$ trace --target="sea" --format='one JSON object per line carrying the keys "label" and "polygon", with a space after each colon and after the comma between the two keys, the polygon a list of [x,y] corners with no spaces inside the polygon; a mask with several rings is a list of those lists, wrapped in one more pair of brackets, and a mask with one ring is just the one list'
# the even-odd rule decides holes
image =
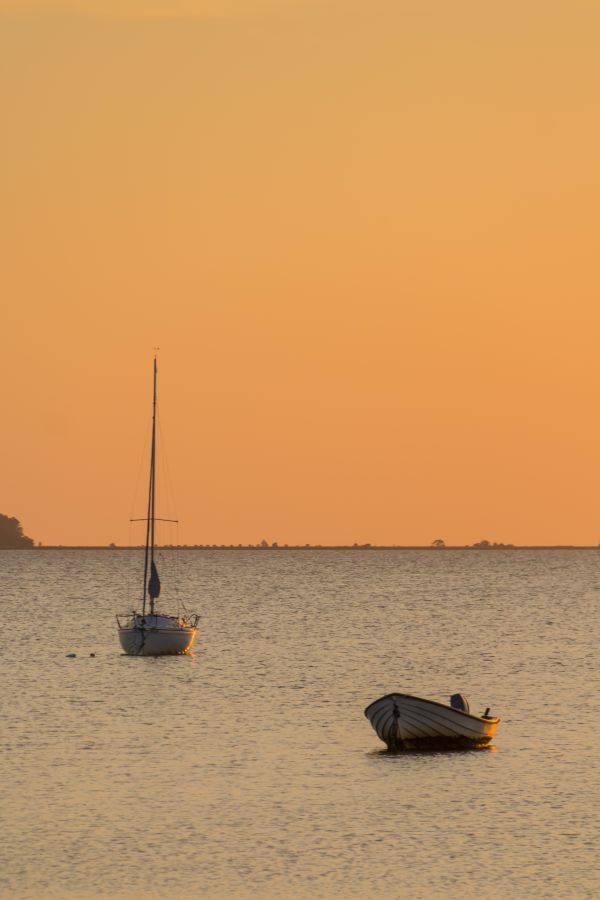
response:
{"label": "sea", "polygon": [[[11,898],[512,898],[592,898],[600,892],[598,825],[598,677],[600,550],[199,549],[159,551],[163,609],[185,608],[201,613],[199,636],[192,655],[137,659],[121,654],[114,614],[130,611],[140,594],[142,558],[136,549],[42,550],[0,552],[3,610],[1,677],[3,703],[1,757],[0,896]],[[368,703],[394,690],[448,703],[451,693],[465,693],[477,714],[488,708],[502,720],[490,749],[389,755],[363,714]]]}

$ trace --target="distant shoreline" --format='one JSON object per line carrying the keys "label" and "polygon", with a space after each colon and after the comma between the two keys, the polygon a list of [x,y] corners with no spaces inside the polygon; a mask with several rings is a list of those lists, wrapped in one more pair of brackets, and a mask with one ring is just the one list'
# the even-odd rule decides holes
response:
{"label": "distant shoreline", "polygon": [[[600,550],[600,545],[504,545],[481,547],[470,545],[449,545],[442,547],[433,547],[429,545],[369,545],[282,545],[274,546],[240,545],[160,545],[155,549],[192,550],[222,550],[276,552],[284,550],[353,551],[370,551],[393,550],[405,551],[424,550],[440,553],[446,551],[469,550],[479,550],[484,552],[534,550]],[[123,550],[144,550],[144,545],[43,545],[34,547],[14,548],[0,548],[0,550],[38,551],[51,550],[104,550],[108,551]]]}

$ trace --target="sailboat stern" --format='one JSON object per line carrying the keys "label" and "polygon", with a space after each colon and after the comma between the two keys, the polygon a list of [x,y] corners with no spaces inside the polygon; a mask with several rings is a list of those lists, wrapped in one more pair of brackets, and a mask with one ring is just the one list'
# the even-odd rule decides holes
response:
{"label": "sailboat stern", "polygon": [[119,639],[124,653],[128,655],[142,656],[180,655],[190,652],[197,635],[197,616],[193,616],[189,619],[160,615],[151,615],[141,616],[137,614],[126,618],[125,622],[121,621],[123,617],[117,616]]}

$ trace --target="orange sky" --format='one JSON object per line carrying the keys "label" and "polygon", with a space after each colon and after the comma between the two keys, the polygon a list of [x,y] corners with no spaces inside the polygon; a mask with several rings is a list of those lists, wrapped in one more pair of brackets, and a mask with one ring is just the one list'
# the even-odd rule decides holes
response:
{"label": "orange sky", "polygon": [[400,0],[256,0],[114,0],[0,0],[2,328],[2,446],[0,512],[19,517],[29,535],[44,543],[124,543],[148,424],[152,349],[159,344],[161,418],[184,542],[375,543],[469,543],[483,538],[520,543],[595,543],[600,540],[599,415],[600,4],[588,0],[492,3]]}

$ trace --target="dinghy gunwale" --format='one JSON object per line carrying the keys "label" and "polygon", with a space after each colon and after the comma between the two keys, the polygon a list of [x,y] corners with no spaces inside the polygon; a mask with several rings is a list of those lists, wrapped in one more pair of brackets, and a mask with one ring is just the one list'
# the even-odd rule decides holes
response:
{"label": "dinghy gunwale", "polygon": [[368,705],[364,711],[365,716],[369,719],[369,710],[377,704],[393,698],[397,698],[415,700],[441,708],[445,710],[450,710],[455,713],[468,719],[472,719],[478,722],[483,722],[491,724],[499,724],[501,719],[497,717],[487,716],[478,716],[463,711],[437,701],[432,700],[400,692],[391,692],[380,697]]}

